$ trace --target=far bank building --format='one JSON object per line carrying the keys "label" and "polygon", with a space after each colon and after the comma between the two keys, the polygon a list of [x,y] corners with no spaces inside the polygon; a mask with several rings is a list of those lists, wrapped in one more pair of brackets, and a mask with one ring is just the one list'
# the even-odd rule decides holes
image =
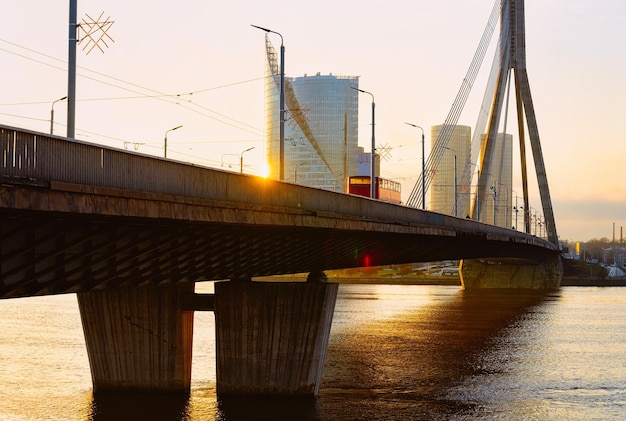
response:
{"label": "far bank building", "polygon": [[[311,76],[305,75],[301,77],[285,77],[285,109],[284,181],[346,193],[348,176],[357,175],[358,151],[358,92],[353,88],[358,88],[358,77],[349,76],[323,75],[319,73]],[[280,69],[277,53],[266,37],[266,50],[267,54],[265,95],[266,133],[265,137],[267,160],[270,167],[270,178],[279,179],[280,128]]]}
{"label": "far bank building", "polygon": [[[471,135],[471,126],[455,125],[453,129],[448,145],[433,177],[430,189],[430,210],[450,215],[464,217],[463,212],[470,207],[471,193],[471,186],[462,182],[462,173],[465,163],[470,160]],[[431,151],[435,146],[438,138],[444,127],[443,125],[431,126]]]}

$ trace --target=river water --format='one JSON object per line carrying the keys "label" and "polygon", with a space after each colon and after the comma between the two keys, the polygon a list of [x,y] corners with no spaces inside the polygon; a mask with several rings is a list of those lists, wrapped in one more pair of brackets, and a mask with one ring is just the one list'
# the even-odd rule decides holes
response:
{"label": "river water", "polygon": [[[213,314],[196,312],[191,394],[187,397],[128,395],[92,396],[90,374],[75,295],[0,300],[0,420],[95,420],[195,420],[513,420],[626,420],[626,288],[565,287],[547,295],[504,294],[498,293],[471,294],[453,286],[340,285],[320,396],[312,399],[249,399],[217,400],[215,392],[215,351]],[[198,293],[212,291],[211,282],[197,286]]]}

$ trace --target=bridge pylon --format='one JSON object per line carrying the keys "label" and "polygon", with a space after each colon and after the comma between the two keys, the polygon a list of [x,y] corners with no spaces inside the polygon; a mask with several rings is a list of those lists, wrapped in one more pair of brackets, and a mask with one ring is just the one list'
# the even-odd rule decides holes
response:
{"label": "bridge pylon", "polygon": [[319,272],[310,274],[308,282],[247,282],[235,281],[219,282],[215,284],[216,345],[217,366],[216,371],[218,396],[260,395],[312,397],[318,395],[339,284],[325,282],[326,275]]}
{"label": "bridge pylon", "polygon": [[[480,173],[475,198],[478,198],[478,192],[489,192],[488,182],[491,166],[495,159],[494,154],[502,111],[505,102],[506,88],[513,73],[514,79],[516,100],[524,205],[524,223],[525,231],[529,234],[531,229],[526,160],[524,120],[528,128],[528,133],[533,156],[547,235],[548,240],[558,246],[558,239],[555,222],[537,124],[526,66],[525,21],[524,0],[504,0],[501,7],[500,58],[500,64],[495,93],[492,102],[486,138],[482,146],[480,163]],[[480,220],[482,210],[475,199],[472,210],[472,219]]]}

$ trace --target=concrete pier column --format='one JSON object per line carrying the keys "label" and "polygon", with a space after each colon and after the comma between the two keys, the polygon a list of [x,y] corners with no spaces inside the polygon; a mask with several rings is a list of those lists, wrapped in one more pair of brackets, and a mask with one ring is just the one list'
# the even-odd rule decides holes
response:
{"label": "concrete pier column", "polygon": [[216,282],[215,289],[216,343],[217,365],[217,394],[222,395],[251,395],[314,396],[318,393],[327,350],[338,285],[320,282],[291,283],[241,282]]}
{"label": "concrete pier column", "polygon": [[459,272],[463,287],[468,290],[477,289],[521,289],[544,290],[555,290],[559,288],[563,273],[563,268],[560,256],[556,254],[550,254],[540,260],[520,259],[466,259],[461,261]]}
{"label": "concrete pier column", "polygon": [[183,311],[183,295],[194,293],[194,283],[172,286],[144,287],[83,292],[77,295],[92,376],[94,392],[107,391],[189,392],[191,376],[193,321],[193,311]]}

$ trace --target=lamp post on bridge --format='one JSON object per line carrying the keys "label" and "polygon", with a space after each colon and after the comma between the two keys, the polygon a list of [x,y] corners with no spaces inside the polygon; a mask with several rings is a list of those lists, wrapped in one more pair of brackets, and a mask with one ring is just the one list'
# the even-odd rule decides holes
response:
{"label": "lamp post on bridge", "polygon": [[371,96],[372,100],[372,106],[371,104],[372,112],[372,128],[371,151],[371,159],[370,182],[370,198],[376,198],[375,191],[376,193],[376,174],[375,165],[376,161],[375,158],[376,154],[375,135],[375,102],[374,95],[371,93],[355,87],[350,87],[359,92],[367,94]]}
{"label": "lamp post on bridge", "polygon": [[241,152],[240,157],[240,173],[243,174],[243,155],[244,153],[249,151],[255,148],[256,147],[251,147]]}
{"label": "lamp post on bridge", "polygon": [[494,184],[489,188],[493,191],[493,224],[495,227],[496,223],[496,207],[497,193],[495,181],[494,180]]}
{"label": "lamp post on bridge", "polygon": [[294,172],[294,183],[297,183],[298,168],[306,163],[304,162],[302,162],[296,166]]}
{"label": "lamp post on bridge", "polygon": [[453,152],[454,154],[454,217],[458,216],[458,197],[457,192],[458,194],[457,173],[457,156],[456,152],[453,148],[445,147],[445,149],[447,149]]}
{"label": "lamp post on bridge", "polygon": [[72,139],[75,137],[75,110],[76,88],[76,52],[78,41],[77,37],[78,33],[77,14],[77,0],[70,0],[69,8],[68,43],[68,83],[67,106],[67,118],[66,137]]}
{"label": "lamp post on bridge", "polygon": [[518,200],[517,200],[519,196],[518,196],[516,191],[514,190],[511,192],[515,194],[515,204],[514,208],[515,214],[515,225],[514,229],[516,230],[520,230],[518,228],[518,213],[519,209],[518,204]]}
{"label": "lamp post on bridge", "polygon": [[58,99],[52,102],[51,110],[50,115],[50,132],[51,136],[53,134],[54,114],[54,106],[56,102],[62,101],[68,99],[68,96],[64,96],[64,97]]}
{"label": "lamp post on bridge", "polygon": [[511,224],[509,219],[510,215],[509,208],[510,210],[509,201],[510,201],[509,196],[509,190],[511,190],[508,186],[503,183],[498,183],[503,187],[504,191],[504,218],[505,216],[504,226],[507,228],[511,227]]}
{"label": "lamp post on bridge", "polygon": [[532,235],[537,236],[537,211],[534,207],[530,206],[528,206],[528,207],[525,211],[525,216],[527,213],[529,222],[529,227],[528,234]]}
{"label": "lamp post on bridge", "polygon": [[180,125],[178,126],[173,128],[166,131],[164,137],[164,158],[167,158],[167,134],[172,131],[179,129],[183,127],[184,126]]}
{"label": "lamp post on bridge", "polygon": [[423,128],[417,125],[411,123],[405,122],[406,124],[416,128],[420,129],[422,134],[421,140],[422,152],[422,175],[421,179],[422,183],[422,209],[425,209],[425,136]]}
{"label": "lamp post on bridge", "polygon": [[537,211],[536,208],[533,216],[534,222],[534,235],[537,236]]}
{"label": "lamp post on bridge", "polygon": [[[499,191],[499,200],[502,200],[502,196],[504,191],[504,213],[503,211],[504,217],[504,226],[508,228],[510,227],[509,220],[509,215],[510,217],[509,210],[509,188],[505,183],[498,182],[497,185],[501,187]],[[496,197],[494,195],[494,210],[496,209],[496,205],[495,201]],[[496,184],[496,181],[494,181],[494,188]],[[502,207],[498,205],[498,208],[502,209]]]}
{"label": "lamp post on bridge", "polygon": [[[523,207],[525,206],[521,206],[518,208],[522,211],[522,215],[524,218],[524,228],[523,232],[527,234],[531,234],[532,236],[532,228],[530,224],[530,207],[529,205],[528,209]],[[526,228],[526,215],[528,215],[528,231]]]}
{"label": "lamp post on bridge", "polygon": [[285,141],[285,130],[284,126],[285,120],[285,85],[284,81],[285,75],[285,49],[282,34],[266,28],[255,25],[250,25],[253,27],[261,30],[267,33],[273,33],[279,36],[281,40],[280,53],[280,84],[279,127],[280,134],[279,147],[279,180],[284,181],[284,163]]}

